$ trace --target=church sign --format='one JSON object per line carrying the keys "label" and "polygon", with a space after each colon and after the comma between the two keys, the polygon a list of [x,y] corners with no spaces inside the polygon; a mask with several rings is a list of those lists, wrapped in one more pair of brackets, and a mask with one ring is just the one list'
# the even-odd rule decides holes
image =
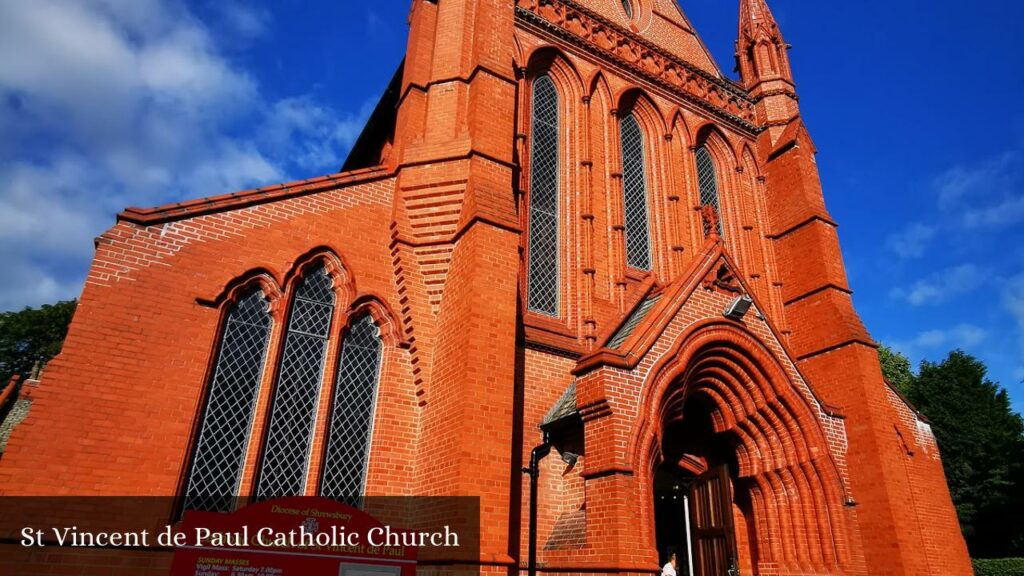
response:
{"label": "church sign", "polygon": [[417,542],[432,545],[457,544],[458,535],[452,532],[414,533],[381,522],[372,516],[355,508],[329,499],[295,497],[276,499],[253,504],[230,514],[209,512],[187,511],[177,535],[177,542],[170,574],[176,576],[298,576],[310,574],[330,574],[340,576],[413,576],[416,570]]}

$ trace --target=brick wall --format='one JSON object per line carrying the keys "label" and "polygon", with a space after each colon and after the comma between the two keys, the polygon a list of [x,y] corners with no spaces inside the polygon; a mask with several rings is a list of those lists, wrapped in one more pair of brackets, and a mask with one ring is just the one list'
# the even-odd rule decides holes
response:
{"label": "brick wall", "polygon": [[[99,239],[96,256],[62,353],[49,364],[33,400],[33,415],[13,432],[0,472],[0,492],[7,494],[63,494],[176,495],[217,334],[221,311],[196,300],[215,301],[233,281],[255,270],[263,271],[283,286],[296,260],[317,247],[328,247],[342,257],[355,289],[337,306],[341,311],[360,295],[373,295],[392,308],[396,305],[389,250],[379,239],[388,235],[392,180],[378,179],[319,193],[148,226],[121,221]],[[257,413],[262,414],[269,399],[268,369]],[[405,351],[395,347],[389,355],[398,364]],[[278,320],[270,348],[275,350],[281,332]],[[334,361],[337,346],[332,344],[327,365]],[[399,387],[402,377],[387,381]],[[249,475],[256,456],[248,458]],[[63,438],[63,442],[47,442],[52,437]]]}

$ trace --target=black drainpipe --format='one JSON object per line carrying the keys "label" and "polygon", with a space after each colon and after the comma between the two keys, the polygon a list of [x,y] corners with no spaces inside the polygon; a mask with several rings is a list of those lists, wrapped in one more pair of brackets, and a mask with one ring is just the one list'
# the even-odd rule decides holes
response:
{"label": "black drainpipe", "polygon": [[539,467],[540,461],[550,453],[552,447],[548,431],[543,431],[543,443],[532,449],[529,466],[521,470],[530,476],[529,528],[528,576],[536,576],[537,560],[536,548],[537,532],[537,505],[538,480],[540,471]]}

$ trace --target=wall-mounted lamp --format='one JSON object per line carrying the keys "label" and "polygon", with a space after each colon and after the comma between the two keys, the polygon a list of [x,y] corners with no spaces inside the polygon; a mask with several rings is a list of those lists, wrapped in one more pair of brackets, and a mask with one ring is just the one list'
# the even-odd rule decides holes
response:
{"label": "wall-mounted lamp", "polygon": [[736,297],[724,311],[723,313],[725,317],[738,321],[742,320],[751,307],[753,303],[752,299],[747,295]]}

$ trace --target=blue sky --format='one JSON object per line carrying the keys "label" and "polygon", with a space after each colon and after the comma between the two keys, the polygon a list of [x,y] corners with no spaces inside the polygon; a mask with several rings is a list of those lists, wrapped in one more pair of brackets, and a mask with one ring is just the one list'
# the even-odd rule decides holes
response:
{"label": "blue sky", "polygon": [[[280,0],[275,2],[142,0],[0,0],[0,261],[0,311],[77,296],[92,253],[92,239],[113,223],[113,215],[126,205],[154,205],[336,171],[405,49],[407,0],[370,3],[329,0]],[[949,1],[827,2],[769,0],[789,43],[803,114],[819,149],[819,164],[830,211],[837,220],[856,304],[873,336],[919,359],[939,360],[957,346],[987,361],[993,378],[1010,389],[1018,410],[1024,407],[1024,179],[1024,53],[1017,44],[1024,5],[1006,0],[965,3]],[[738,0],[684,0],[682,5],[724,70],[732,70]]]}

